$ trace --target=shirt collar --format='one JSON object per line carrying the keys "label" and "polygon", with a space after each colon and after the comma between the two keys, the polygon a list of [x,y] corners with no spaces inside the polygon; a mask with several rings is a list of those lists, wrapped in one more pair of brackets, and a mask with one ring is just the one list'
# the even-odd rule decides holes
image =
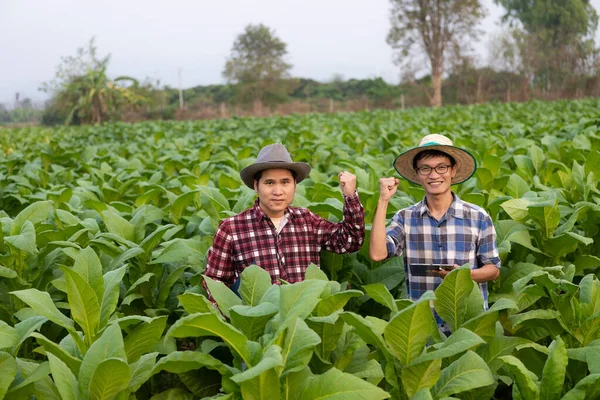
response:
{"label": "shirt collar", "polygon": [[[453,201],[450,206],[446,213],[447,216],[452,216],[456,218],[463,219],[464,217],[464,203],[453,191],[452,193],[453,197]],[[426,200],[425,196],[417,205],[416,212],[421,216],[425,215],[428,211]]]}

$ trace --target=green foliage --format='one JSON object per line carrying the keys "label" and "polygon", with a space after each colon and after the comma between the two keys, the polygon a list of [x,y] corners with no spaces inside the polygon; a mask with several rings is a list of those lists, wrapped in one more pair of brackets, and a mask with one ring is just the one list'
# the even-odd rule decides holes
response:
{"label": "green foliage", "polygon": [[250,24],[246,26],[243,33],[237,36],[232,48],[232,53],[225,65],[223,72],[224,77],[233,82],[238,83],[236,97],[242,103],[246,104],[255,102],[269,106],[282,102],[287,95],[288,89],[284,80],[289,77],[289,71],[292,66],[283,59],[287,53],[286,44],[276,37],[274,32],[262,24],[254,25]]}
{"label": "green foliage", "polygon": [[598,56],[594,38],[598,25],[598,15],[593,5],[588,0],[574,0],[566,2],[554,0],[536,0],[532,1],[514,0],[494,0],[496,4],[501,5],[506,12],[502,19],[512,24],[519,23],[523,30],[515,30],[513,35],[516,41],[524,69],[530,74],[534,76],[534,83],[549,91],[555,86],[565,86],[594,70],[592,59]]}
{"label": "green foliage", "polygon": [[[307,398],[361,394],[366,398],[506,398],[509,391],[522,398],[595,398],[600,366],[600,284],[596,276],[600,265],[600,195],[597,172],[600,162],[600,116],[598,99],[580,101],[414,110],[407,112],[383,112],[176,123],[156,122],[48,129],[24,128],[0,132],[0,367],[0,391],[7,398],[70,398],[179,396],[183,398]],[[308,266],[305,282],[272,287],[268,274],[257,265],[244,269],[238,296],[222,284],[207,281],[220,311],[206,297],[202,284],[206,254],[219,221],[252,205],[255,194],[240,183],[238,170],[251,163],[261,146],[276,141],[286,144],[296,159],[313,165],[312,175],[298,186],[295,202],[334,222],[342,218],[342,199],[336,176],[344,168],[356,174],[368,230],[378,199],[378,177],[392,175],[393,158],[427,132],[449,133],[457,145],[471,149],[480,167],[475,178],[453,189],[460,197],[483,207],[494,219],[502,263],[501,276],[490,284],[490,310],[483,312],[481,291],[464,268],[453,271],[438,289],[415,302],[405,299],[404,266],[400,257],[378,264],[368,258],[368,238],[362,251],[348,255],[322,254],[320,268]],[[388,214],[422,199],[422,191],[402,180]],[[447,338],[439,333],[432,314],[432,307],[448,322],[452,332]]]}
{"label": "green foliage", "polygon": [[445,69],[445,59],[449,58],[449,53],[454,46],[456,53],[468,37],[475,39],[477,34],[476,26],[483,17],[485,12],[480,0],[450,0],[434,1],[392,0],[391,19],[392,26],[386,40],[397,53],[397,62],[406,68],[410,68],[409,62],[411,53],[415,51],[426,56],[430,63],[433,90],[433,94],[429,95],[432,106],[442,106],[441,92],[442,86],[442,76]]}
{"label": "green foliage", "polygon": [[62,63],[58,66],[55,79],[45,84],[44,89],[52,94],[53,98],[50,105],[43,118],[43,122],[48,125],[63,121],[68,125],[72,123],[78,124],[83,123],[98,124],[113,119],[119,119],[122,108],[127,105],[139,105],[146,100],[135,91],[122,85],[121,82],[128,82],[137,88],[138,83],[135,79],[123,76],[111,79],[107,76],[106,71],[110,57],[98,58],[96,54],[96,49],[93,37],[87,48],[78,48],[77,56],[63,57]]}

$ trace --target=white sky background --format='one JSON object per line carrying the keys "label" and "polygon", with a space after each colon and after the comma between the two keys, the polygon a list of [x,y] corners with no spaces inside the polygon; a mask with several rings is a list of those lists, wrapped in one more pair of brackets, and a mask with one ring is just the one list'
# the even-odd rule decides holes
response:
{"label": "white sky background", "polygon": [[[292,75],[326,81],[339,73],[346,79],[380,77],[397,84],[400,71],[394,64],[392,51],[385,41],[389,28],[389,2],[385,0],[173,0],[105,0],[101,1],[77,0],[0,0],[0,103],[12,105],[16,91],[39,102],[48,96],[38,90],[42,82],[51,80],[62,56],[75,55],[76,49],[85,46],[94,35],[99,55],[112,54],[108,72],[111,77],[126,75],[142,80],[147,77],[160,80],[161,85],[177,86],[178,68],[182,69],[183,87],[223,83],[222,70],[236,36],[250,23],[263,23],[276,31],[276,35],[288,45],[288,61],[293,64]],[[499,22],[503,9],[494,5],[492,0],[481,0],[490,12],[480,27],[486,32],[474,46],[482,62],[486,62],[489,37],[500,30]],[[596,9],[600,11],[600,0],[590,0]],[[600,43],[600,32],[595,42]]]}

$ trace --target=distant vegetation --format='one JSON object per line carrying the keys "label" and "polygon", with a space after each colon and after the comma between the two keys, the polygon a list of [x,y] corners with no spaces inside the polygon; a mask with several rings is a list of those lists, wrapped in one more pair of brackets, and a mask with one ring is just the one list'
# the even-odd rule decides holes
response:
{"label": "distant vegetation", "polygon": [[92,39],[87,47],[78,48],[76,55],[61,58],[53,81],[45,83],[43,89],[52,97],[42,110],[32,106],[31,101],[17,98],[13,107],[0,105],[0,124],[38,122],[46,125],[67,124],[100,124],[107,121],[130,121],[160,119],[207,119],[246,115],[263,116],[279,114],[368,110],[492,102],[527,101],[531,99],[549,100],[600,96],[600,52],[594,40],[598,24],[598,14],[588,0],[493,0],[506,11],[502,18],[505,29],[488,42],[489,60],[483,60],[473,53],[471,47],[481,34],[477,27],[486,12],[480,0],[390,0],[390,30],[386,40],[393,49],[400,69],[400,85],[393,85],[378,77],[359,80],[334,76],[326,83],[291,75],[292,65],[287,59],[287,45],[273,30],[262,24],[250,24],[235,38],[230,55],[225,61],[222,73],[227,82],[219,85],[199,86],[180,91],[151,80],[140,82],[132,77],[110,77],[107,73],[110,56],[100,57]]}

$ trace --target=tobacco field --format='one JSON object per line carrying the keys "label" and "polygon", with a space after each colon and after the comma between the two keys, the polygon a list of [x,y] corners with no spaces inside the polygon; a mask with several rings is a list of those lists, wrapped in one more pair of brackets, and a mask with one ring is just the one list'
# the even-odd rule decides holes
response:
{"label": "tobacco field", "polygon": [[[287,399],[473,399],[576,400],[600,398],[600,99],[348,113],[200,121],[168,121],[53,128],[31,127],[0,130],[0,399],[93,399]],[[391,165],[396,157],[429,133],[444,133],[476,156],[479,167],[473,178],[453,189],[462,199],[484,207],[494,220],[502,263],[501,276],[490,285],[490,310],[483,312],[482,298],[466,267],[452,271],[437,290],[414,302],[406,299],[402,258],[373,263],[368,257],[368,235],[377,202],[379,177],[398,176]],[[208,301],[202,285],[205,256],[220,220],[252,206],[256,194],[241,183],[238,171],[253,162],[261,147],[276,141],[286,145],[295,161],[306,161],[313,167],[308,179],[298,185],[294,203],[336,222],[342,217],[342,198],[336,176],[342,169],[355,173],[367,224],[367,240],[360,252],[348,255],[322,254],[321,267],[309,266],[305,282],[271,287],[269,274],[255,265],[244,270],[239,297],[223,284],[206,279],[221,312]],[[424,192],[403,179],[387,215],[422,199]],[[440,336],[430,306],[451,326],[451,336]]]}

